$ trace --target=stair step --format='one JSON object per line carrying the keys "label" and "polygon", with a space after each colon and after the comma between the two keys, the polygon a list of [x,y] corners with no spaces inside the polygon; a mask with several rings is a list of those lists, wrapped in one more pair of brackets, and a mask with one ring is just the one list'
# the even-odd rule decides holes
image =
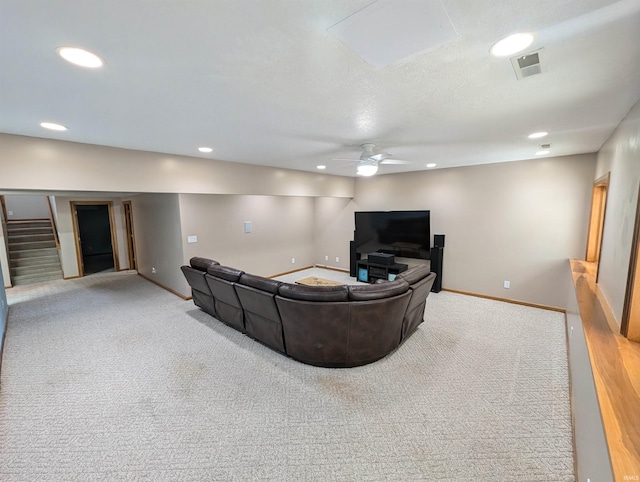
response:
{"label": "stair step", "polygon": [[22,251],[38,249],[43,248],[55,248],[55,243],[52,239],[51,241],[45,241],[23,242],[15,243],[9,242],[8,244],[10,255],[11,257],[15,251]]}
{"label": "stair step", "polygon": [[26,275],[42,275],[53,274],[61,271],[61,267],[59,261],[58,263],[54,263],[34,265],[21,267],[14,267],[10,268],[10,270],[12,277]]}
{"label": "stair step", "polygon": [[11,233],[8,237],[8,242],[10,245],[13,244],[26,242],[47,241],[53,241],[55,244],[55,239],[52,232],[50,230],[48,233],[28,234],[18,234],[18,235]]}
{"label": "stair step", "polygon": [[48,226],[38,227],[16,227],[7,230],[8,237],[11,237],[15,235],[44,234],[48,234],[54,232],[49,224]]}
{"label": "stair step", "polygon": [[45,275],[20,275],[12,277],[12,282],[13,286],[29,284],[45,281],[49,281],[53,280],[62,279],[62,271],[57,271],[57,272]]}
{"label": "stair step", "polygon": [[30,220],[28,221],[8,221],[6,225],[8,233],[14,230],[28,228],[42,228],[46,227],[51,228],[51,222],[48,220]]}
{"label": "stair step", "polygon": [[33,258],[45,256],[58,256],[58,250],[54,247],[47,247],[49,248],[44,248],[21,250],[10,250],[10,259],[15,260],[29,258]]}
{"label": "stair step", "polygon": [[23,258],[17,258],[19,259],[12,258],[9,263],[11,268],[24,267],[38,265],[58,263],[60,262],[57,254],[47,256],[35,256]]}

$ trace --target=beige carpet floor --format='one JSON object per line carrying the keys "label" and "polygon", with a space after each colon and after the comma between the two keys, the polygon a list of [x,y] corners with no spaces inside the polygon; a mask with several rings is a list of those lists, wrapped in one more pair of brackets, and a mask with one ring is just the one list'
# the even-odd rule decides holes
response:
{"label": "beige carpet floor", "polygon": [[381,361],[354,369],[325,369],[303,365],[274,352],[210,317],[193,305],[131,273],[109,273],[8,289],[10,312],[0,391],[0,481],[101,481],[124,480],[175,481],[417,481],[574,481],[572,437],[564,316],[558,313],[443,292],[429,296],[424,324],[400,349]]}

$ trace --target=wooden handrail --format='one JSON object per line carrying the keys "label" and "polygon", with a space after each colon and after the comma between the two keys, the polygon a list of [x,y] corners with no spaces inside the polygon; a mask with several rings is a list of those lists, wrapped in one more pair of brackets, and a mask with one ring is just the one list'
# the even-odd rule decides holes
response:
{"label": "wooden handrail", "polygon": [[53,212],[50,199],[48,195],[44,197],[46,197],[49,215],[49,219],[51,223],[53,230],[54,238],[56,247],[59,251],[60,247],[60,244],[58,235],[57,231],[57,227],[54,216],[53,217]]}

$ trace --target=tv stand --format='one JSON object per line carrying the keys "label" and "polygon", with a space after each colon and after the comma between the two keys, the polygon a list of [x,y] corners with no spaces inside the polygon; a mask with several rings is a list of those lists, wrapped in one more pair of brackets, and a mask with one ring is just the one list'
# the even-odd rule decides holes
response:
{"label": "tv stand", "polygon": [[356,272],[358,281],[370,283],[375,283],[378,279],[390,281],[394,279],[396,275],[408,269],[408,265],[404,264],[396,263],[390,265],[386,265],[369,262],[368,260],[359,260],[356,264]]}

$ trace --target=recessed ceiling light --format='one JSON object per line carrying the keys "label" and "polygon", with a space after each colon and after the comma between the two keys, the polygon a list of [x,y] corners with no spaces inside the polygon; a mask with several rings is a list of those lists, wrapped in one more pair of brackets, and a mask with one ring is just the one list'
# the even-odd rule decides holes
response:
{"label": "recessed ceiling light", "polygon": [[317,165],[317,169],[322,170],[326,169],[326,166],[324,165]]}
{"label": "recessed ceiling light", "polygon": [[533,41],[533,35],[529,33],[517,33],[509,36],[497,42],[491,47],[490,52],[493,55],[497,57],[502,57],[512,55],[525,49],[531,45]]}
{"label": "recessed ceiling light", "polygon": [[548,132],[542,131],[540,132],[536,132],[529,135],[528,136],[529,139],[536,139],[544,137],[548,135]]}
{"label": "recessed ceiling light", "polygon": [[212,152],[212,148],[208,147],[202,147],[198,148],[198,150],[203,153],[208,153]]}
{"label": "recessed ceiling light", "polygon": [[56,50],[61,57],[69,62],[83,67],[94,68],[101,67],[104,63],[100,57],[93,53],[83,49],[71,47],[61,47]]}
{"label": "recessed ceiling light", "polygon": [[548,150],[540,150],[536,152],[536,155],[540,155],[539,156],[548,154],[551,152]]}
{"label": "recessed ceiling light", "polygon": [[426,164],[427,169],[428,168],[431,168],[436,167],[437,164],[435,163],[430,163]]}
{"label": "recessed ceiling light", "polygon": [[47,122],[44,122],[40,123],[40,126],[47,129],[59,131],[66,131],[67,127],[64,126],[59,124]]}

